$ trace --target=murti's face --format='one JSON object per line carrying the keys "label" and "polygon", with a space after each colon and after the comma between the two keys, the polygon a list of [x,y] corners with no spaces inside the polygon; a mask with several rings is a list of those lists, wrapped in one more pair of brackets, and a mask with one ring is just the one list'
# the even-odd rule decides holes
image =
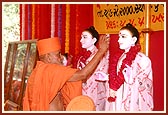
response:
{"label": "murti's face", "polygon": [[93,46],[95,42],[94,41],[93,36],[87,31],[83,31],[81,35],[81,40],[80,40],[82,47],[83,48],[87,49]]}
{"label": "murti's face", "polygon": [[129,30],[123,29],[125,30],[120,30],[119,34],[119,38],[118,41],[120,49],[125,50],[129,50],[131,46],[135,44],[133,41],[133,38],[131,32]]}

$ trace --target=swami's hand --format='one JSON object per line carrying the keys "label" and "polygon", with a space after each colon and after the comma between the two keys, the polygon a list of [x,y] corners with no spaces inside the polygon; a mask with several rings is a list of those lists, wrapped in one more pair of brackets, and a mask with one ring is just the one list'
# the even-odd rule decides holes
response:
{"label": "swami's hand", "polygon": [[101,35],[99,39],[99,52],[100,50],[103,54],[104,53],[108,50],[110,41],[110,37],[106,35]]}

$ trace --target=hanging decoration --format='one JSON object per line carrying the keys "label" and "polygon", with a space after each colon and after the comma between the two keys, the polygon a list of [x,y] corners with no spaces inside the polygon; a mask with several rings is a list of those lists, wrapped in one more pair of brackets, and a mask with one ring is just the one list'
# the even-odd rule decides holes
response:
{"label": "hanging decoration", "polygon": [[62,5],[60,3],[58,6],[58,36],[60,39],[61,45],[62,43],[61,37],[62,39],[61,35],[62,36],[61,32],[62,34],[61,28],[62,30]]}
{"label": "hanging decoration", "polygon": [[[82,5],[82,6],[78,4],[70,5],[72,4],[20,4],[20,14],[21,18],[20,23],[20,39],[22,40],[37,39],[43,39],[49,37],[54,37],[58,36],[60,38],[61,46],[62,48],[61,53],[69,53],[75,56],[76,55],[80,52],[81,47],[80,42],[80,31],[84,29],[86,27],[90,26],[91,19],[87,20],[84,18],[90,16],[90,14],[86,13],[88,14],[82,13],[88,11],[88,7],[92,7],[87,5]],[[85,22],[82,25],[81,22]],[[43,10],[46,9],[48,10]]]}
{"label": "hanging decoration", "polygon": [[62,6],[62,11],[61,16],[62,14],[61,22],[62,20],[61,34],[61,39],[62,43],[61,46],[62,44],[62,48],[61,52],[64,53],[65,53],[65,40],[66,36],[65,38],[66,32],[66,4],[65,4],[60,5]]}
{"label": "hanging decoration", "polygon": [[21,20],[22,20],[21,23],[22,21],[21,26],[21,40],[24,40],[25,36],[25,5],[24,4],[20,6],[23,6],[21,7],[22,9],[22,10],[21,14],[22,12],[21,17],[22,15]]}
{"label": "hanging decoration", "polygon": [[35,6],[36,5],[32,4],[32,39],[35,39]]}
{"label": "hanging decoration", "polygon": [[37,19],[36,24],[36,30],[37,36],[36,34],[38,40],[40,37],[40,5],[36,5],[36,9],[37,7],[36,12],[37,12],[36,17],[36,21]]}
{"label": "hanging decoration", "polygon": [[[33,10],[32,12],[33,9],[31,4],[29,4],[28,7],[28,40],[33,39],[35,38],[33,37],[32,39],[33,32],[32,34],[33,30],[32,32],[33,27],[31,26],[36,26],[34,25],[36,24],[32,25],[33,18],[32,20],[33,17],[32,16]],[[34,31],[34,33],[35,33],[35,32]]]}
{"label": "hanging decoration", "polygon": [[[76,20],[77,22],[76,18],[76,14],[77,16],[76,11],[76,5],[70,5],[70,22],[69,26],[70,24],[69,30],[70,28],[69,32],[70,30],[69,39],[70,37],[69,46],[70,51],[69,49],[69,54],[73,56],[74,57],[75,56],[76,44],[75,43],[77,39],[76,38],[77,33],[76,32],[76,22],[77,24]],[[74,38],[73,39],[73,40],[70,39]],[[71,34],[74,33],[76,34]]]}
{"label": "hanging decoration", "polygon": [[56,36],[54,35],[55,31],[55,5],[53,3],[51,6],[51,37],[52,37]]}
{"label": "hanging decoration", "polygon": [[25,5],[25,11],[23,15],[24,15],[25,22],[24,25],[24,32],[25,36],[24,36],[23,40],[28,40],[28,5]]}
{"label": "hanging decoration", "polygon": [[78,43],[80,43],[80,39],[79,26],[79,7],[80,6],[76,5],[76,20],[75,33],[76,33],[75,40],[75,54],[76,56],[79,52],[79,48],[80,44]]}
{"label": "hanging decoration", "polygon": [[58,5],[55,4],[54,6],[55,8],[54,14],[55,18],[54,23],[55,23],[54,27],[55,25],[54,29],[55,27],[54,36],[57,36],[58,38]]}
{"label": "hanging decoration", "polygon": [[70,24],[70,5],[68,4],[66,4],[66,22],[65,27],[66,25],[65,32],[65,53],[69,53],[69,28],[70,30],[69,26],[70,28],[69,22]]}

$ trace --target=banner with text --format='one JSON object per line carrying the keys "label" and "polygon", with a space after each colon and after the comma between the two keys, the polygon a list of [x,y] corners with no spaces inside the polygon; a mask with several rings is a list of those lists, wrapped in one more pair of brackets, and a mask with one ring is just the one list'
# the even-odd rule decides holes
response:
{"label": "banner with text", "polygon": [[[118,33],[119,29],[123,26],[124,26],[128,23],[130,23],[134,25],[140,32],[141,30],[146,28],[145,23],[147,17],[146,15],[145,17],[147,8],[144,6],[148,4],[94,4],[93,6],[94,24],[95,28],[99,31],[100,34],[110,33],[110,34],[114,33]],[[149,28],[153,31],[164,30],[164,4],[150,4],[148,10],[149,8],[149,14],[150,14],[148,18],[150,19],[149,24]]]}

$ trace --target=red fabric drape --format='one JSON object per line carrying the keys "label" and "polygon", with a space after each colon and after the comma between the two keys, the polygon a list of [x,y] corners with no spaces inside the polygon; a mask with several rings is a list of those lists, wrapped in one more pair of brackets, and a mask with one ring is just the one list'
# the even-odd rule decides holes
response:
{"label": "red fabric drape", "polygon": [[149,42],[149,56],[152,62],[153,73],[154,93],[154,110],[157,111],[163,111],[164,109],[164,31],[154,31],[156,32],[151,32]]}
{"label": "red fabric drape", "polygon": [[28,27],[28,38],[26,39],[30,40],[31,39],[35,39],[33,38],[32,37],[32,5],[28,5],[28,24],[29,22]]}
{"label": "red fabric drape", "polygon": [[55,31],[54,35],[57,36],[58,36],[58,5],[55,5]]}
{"label": "red fabric drape", "polygon": [[34,24],[35,28],[35,37],[36,39],[40,39],[40,33],[41,35],[40,30],[40,5],[38,3],[35,7],[35,26]]}
{"label": "red fabric drape", "polygon": [[[93,25],[93,12],[89,12],[92,10],[93,6],[91,5],[81,4],[83,5],[77,4],[72,4],[70,7],[70,26],[69,30],[70,34],[69,32],[70,37],[69,46],[69,54],[74,55],[72,56],[76,56],[81,50],[80,38],[81,34],[82,31],[92,25]],[[65,31],[66,27],[65,23],[66,19],[65,21],[66,13],[66,5],[64,5],[66,4],[62,5],[62,34],[61,32],[62,38],[61,37],[62,43],[62,53],[65,53]]]}
{"label": "red fabric drape", "polygon": [[61,33],[61,42],[62,40],[61,44],[62,48],[62,53],[65,53],[65,35],[66,31],[64,30],[66,30],[65,25],[66,27],[66,4],[63,4],[62,7],[62,23],[61,30],[62,28]]}
{"label": "red fabric drape", "polygon": [[[32,4],[28,4],[22,5],[21,3],[20,8],[20,21],[21,29],[20,27],[21,40],[36,39],[41,39],[45,38],[50,37],[51,31],[51,5],[49,4],[44,4],[40,5],[36,4],[35,7],[35,11],[34,13],[35,17],[34,24],[36,25],[32,25]],[[35,35],[34,37],[36,38],[32,38],[32,26],[35,26]],[[24,7],[24,11],[22,11],[23,9]],[[24,35],[23,37],[21,36]]]}
{"label": "red fabric drape", "polygon": [[74,55],[77,55],[79,52],[80,43],[80,39],[78,38],[81,38],[81,33],[78,32],[80,28],[79,26],[80,22],[79,23],[80,15],[80,11],[79,10],[80,6],[78,5],[76,5],[76,10],[75,8],[76,14],[76,20],[75,33],[76,33],[75,40],[75,50],[74,48],[75,52]]}
{"label": "red fabric drape", "polygon": [[[73,4],[75,5],[71,5],[70,8],[70,31],[71,35],[70,33],[70,39],[74,39],[69,41],[70,52],[69,53],[74,56],[75,54],[75,41],[78,39],[75,39],[76,35],[77,34],[75,28],[76,30],[75,26],[76,28],[76,20],[77,22],[76,17],[76,10],[75,10],[77,5]],[[74,33],[76,34],[71,34]]]}
{"label": "red fabric drape", "polygon": [[25,20],[24,18],[25,22],[25,25],[24,23],[25,29],[24,27],[25,30],[23,34],[24,34],[25,38],[23,38],[23,40],[27,40],[28,38],[28,5],[25,5]]}
{"label": "red fabric drape", "polygon": [[20,11],[19,9],[20,13],[19,11],[20,15],[20,40],[21,42],[23,38],[22,37],[22,24],[21,26],[22,22],[22,5],[20,5]]}
{"label": "red fabric drape", "polygon": [[[33,13],[32,8],[32,4],[27,5],[26,3],[25,7],[25,11],[24,13],[22,12],[23,6],[24,5],[20,5],[20,13],[21,19],[20,23],[21,27],[20,31],[21,35],[21,40],[36,39],[40,39],[49,38],[51,35],[51,4],[35,4],[34,11]],[[70,37],[69,46],[69,54],[73,55],[77,55],[81,50],[80,37],[82,31],[92,25],[93,25],[93,14],[92,9],[93,11],[93,5],[89,4],[71,4],[70,7],[70,25],[69,32]],[[62,49],[62,53],[65,53],[65,44],[66,16],[66,4],[55,4],[55,31],[54,35],[56,36],[61,35],[60,37]],[[61,22],[58,21],[58,11],[60,5],[61,7]],[[33,24],[32,22],[32,16],[35,16]],[[35,30],[33,31],[34,35],[34,38],[32,38],[32,30]],[[58,28],[58,25],[62,26],[60,27],[62,28]],[[24,16],[24,22],[21,21],[23,21],[22,19]],[[24,35],[24,38],[22,38],[22,35]],[[23,29],[25,31],[22,31],[22,27]],[[31,28],[34,27],[34,29]],[[33,15],[31,14],[34,13]],[[23,24],[24,26],[21,25]]]}
{"label": "red fabric drape", "polygon": [[42,4],[44,5],[40,5],[40,16],[39,14],[40,18],[40,24],[39,22],[40,30],[40,38],[38,39],[42,39],[50,37],[51,33],[51,5],[46,4],[48,5],[46,5]]}
{"label": "red fabric drape", "polygon": [[[76,29],[75,33],[76,37],[73,39],[77,42],[75,44],[77,45],[78,43],[78,46],[74,46],[76,47],[74,48],[78,50],[78,52],[75,52],[74,55],[76,55],[82,50],[80,40],[82,31],[87,28],[91,26],[92,24],[93,26],[93,11],[92,13],[93,9],[93,5],[91,4],[80,4],[76,5],[76,8],[78,8],[78,11],[76,11],[78,16],[79,17],[75,16],[77,17],[75,18],[79,20],[76,20],[76,26],[78,26]],[[70,46],[70,53],[72,53],[71,49],[72,49]],[[73,32],[72,34],[74,34]]]}

